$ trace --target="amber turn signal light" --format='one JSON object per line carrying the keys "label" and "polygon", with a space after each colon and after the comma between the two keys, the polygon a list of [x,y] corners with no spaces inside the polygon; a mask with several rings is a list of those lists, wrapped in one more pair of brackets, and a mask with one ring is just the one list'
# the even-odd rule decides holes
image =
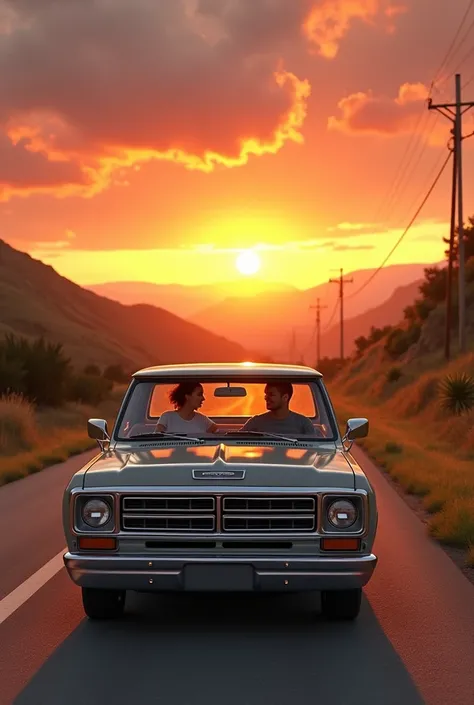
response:
{"label": "amber turn signal light", "polygon": [[356,538],[322,538],[321,541],[321,550],[342,551],[358,551],[360,548],[360,540]]}
{"label": "amber turn signal light", "polygon": [[79,549],[98,550],[114,550],[116,547],[116,539],[107,537],[80,537],[79,540]]}

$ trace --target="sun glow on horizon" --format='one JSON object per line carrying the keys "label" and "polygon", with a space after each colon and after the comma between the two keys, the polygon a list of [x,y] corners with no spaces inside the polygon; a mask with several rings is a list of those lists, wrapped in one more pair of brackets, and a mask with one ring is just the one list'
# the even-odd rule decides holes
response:
{"label": "sun glow on horizon", "polygon": [[236,262],[236,267],[238,271],[242,274],[246,276],[250,276],[256,274],[260,269],[261,265],[261,261],[259,255],[255,252],[251,250],[248,250],[243,252],[237,257]]}

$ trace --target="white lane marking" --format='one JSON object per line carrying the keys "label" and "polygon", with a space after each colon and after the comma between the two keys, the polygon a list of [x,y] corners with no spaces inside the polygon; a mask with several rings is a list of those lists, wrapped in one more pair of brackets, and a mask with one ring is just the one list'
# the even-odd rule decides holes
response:
{"label": "white lane marking", "polygon": [[68,550],[65,548],[50,560],[31,576],[1,600],[0,601],[0,625],[39,590],[55,575],[64,567],[63,555]]}

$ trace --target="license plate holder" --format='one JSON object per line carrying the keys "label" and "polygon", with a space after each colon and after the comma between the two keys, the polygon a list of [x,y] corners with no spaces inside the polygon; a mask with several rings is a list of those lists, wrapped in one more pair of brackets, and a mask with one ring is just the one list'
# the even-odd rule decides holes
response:
{"label": "license plate holder", "polygon": [[227,591],[231,592],[252,591],[254,588],[254,571],[253,566],[244,564],[187,564],[183,568],[184,588],[187,591],[209,591],[222,592]]}

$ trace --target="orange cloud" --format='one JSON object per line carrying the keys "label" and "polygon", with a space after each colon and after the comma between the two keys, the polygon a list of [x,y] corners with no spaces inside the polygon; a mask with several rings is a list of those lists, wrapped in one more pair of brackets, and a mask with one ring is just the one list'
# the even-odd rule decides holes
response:
{"label": "orange cloud", "polygon": [[303,26],[304,33],[308,40],[317,47],[317,53],[331,60],[337,55],[340,42],[348,32],[353,21],[360,20],[369,23],[373,23],[376,17],[381,15],[384,19],[388,20],[387,31],[392,33],[395,29],[394,20],[397,16],[406,12],[406,7],[400,4],[387,3],[383,0],[324,0],[313,5]]}
{"label": "orange cloud", "polygon": [[[58,196],[74,193],[91,196],[112,184],[127,185],[127,170],[152,160],[174,161],[188,169],[210,172],[220,165],[228,168],[245,165],[251,157],[277,153],[289,141],[301,143],[310,83],[283,68],[282,25],[277,3],[272,17],[276,22],[274,35],[268,38],[264,52],[260,45],[235,41],[252,18],[256,5],[245,8],[231,3],[199,3],[193,15],[190,4],[180,0],[125,0],[88,2],[22,0],[16,5],[21,31],[13,29],[2,37],[3,50],[0,54],[0,127],[13,145],[21,143],[30,155],[54,165],[57,172],[69,165],[76,178],[52,184],[50,189]],[[199,9],[220,12],[216,37],[196,20]],[[48,184],[41,180],[33,184],[25,184],[24,195],[49,189]],[[3,190],[3,198],[22,192],[21,183]],[[302,6],[309,0],[294,0]],[[232,12],[227,16],[224,11],[227,6]]]}
{"label": "orange cloud", "polygon": [[428,96],[428,89],[421,83],[412,84],[406,83],[400,87],[398,95],[395,99],[376,95],[371,91],[365,93],[359,92],[342,99],[338,104],[342,117],[331,116],[328,121],[328,129],[337,130],[351,134],[374,134],[384,136],[391,136],[403,133],[410,133],[415,129],[422,107]]}
{"label": "orange cloud", "polygon": [[[128,172],[151,160],[173,161],[188,169],[210,172],[218,168],[244,166],[252,156],[276,154],[288,142],[301,143],[311,84],[286,68],[285,57],[294,56],[303,33],[327,58],[335,55],[340,42],[356,19],[371,23],[378,15],[392,22],[400,8],[387,0],[168,0],[61,0],[2,0],[7,11],[0,55],[0,135],[36,159],[36,178],[5,182],[0,198],[49,192],[58,196],[79,195],[92,196],[112,184],[127,186]],[[37,173],[41,162],[45,175]]]}

